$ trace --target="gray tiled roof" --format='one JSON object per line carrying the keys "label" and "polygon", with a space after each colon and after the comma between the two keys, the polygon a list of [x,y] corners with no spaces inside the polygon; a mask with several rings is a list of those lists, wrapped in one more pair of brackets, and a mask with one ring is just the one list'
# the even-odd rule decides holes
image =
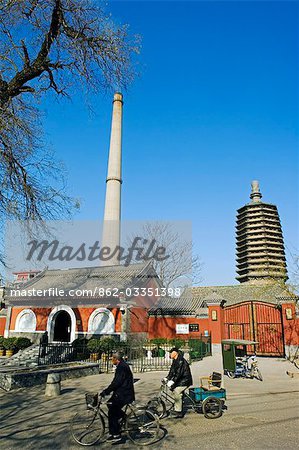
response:
{"label": "gray tiled roof", "polygon": [[[92,290],[97,287],[106,289],[111,288],[124,289],[128,287],[133,287],[148,277],[157,279],[157,276],[150,262],[144,262],[131,265],[127,267],[119,265],[119,266],[94,267],[62,269],[56,270],[45,270],[29,281],[18,285],[14,284],[13,289],[19,288],[23,290],[27,289],[46,290],[50,288],[62,289],[66,292],[71,289]],[[8,295],[4,296],[9,299]]]}
{"label": "gray tiled roof", "polygon": [[183,296],[178,298],[165,297],[161,297],[155,305],[149,312],[150,315],[187,315],[192,315],[196,314],[206,316],[207,310],[205,303],[203,299],[187,296],[185,297]]}
{"label": "gray tiled roof", "polygon": [[191,288],[193,296],[203,299],[207,299],[213,292],[217,294],[226,301],[225,306],[245,301],[262,301],[272,303],[278,303],[283,298],[294,298],[294,293],[293,295],[287,286],[280,283],[274,283],[252,284],[243,283],[237,285],[219,286],[195,287]]}
{"label": "gray tiled roof", "polygon": [[294,299],[295,296],[288,290],[287,286],[275,283],[268,283],[256,285],[243,283],[238,285],[220,286],[214,286],[194,287],[186,289],[180,298],[161,298],[150,311],[150,315],[190,315],[205,316],[207,310],[206,303],[209,303],[225,301],[225,306],[227,306],[246,301],[262,301],[276,304],[283,299]]}
{"label": "gray tiled roof", "polygon": [[205,297],[204,298],[204,302],[207,304],[216,304],[214,303],[218,304],[224,302],[225,302],[225,300],[222,295],[221,295],[214,290]]}

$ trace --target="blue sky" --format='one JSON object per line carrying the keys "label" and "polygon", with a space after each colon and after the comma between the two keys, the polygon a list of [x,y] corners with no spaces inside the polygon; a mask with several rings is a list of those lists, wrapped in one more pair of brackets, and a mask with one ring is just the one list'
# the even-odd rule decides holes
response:
{"label": "blue sky", "polygon": [[[124,219],[133,220],[192,220],[194,243],[203,263],[202,276],[204,285],[235,284],[235,210],[249,201],[251,179],[259,179],[264,201],[278,205],[288,254],[296,252],[298,246],[298,4],[294,2],[176,2],[113,2],[108,6],[117,21],[130,24],[131,31],[142,35],[142,51],[138,59],[141,75],[125,94],[124,117],[122,215]],[[111,115],[111,94],[103,94],[91,99],[95,113],[91,115],[81,98],[83,93],[79,93],[71,100],[58,103],[49,99],[45,105],[45,124],[48,140],[67,168],[69,193],[81,199],[82,205],[76,219],[102,219]]]}

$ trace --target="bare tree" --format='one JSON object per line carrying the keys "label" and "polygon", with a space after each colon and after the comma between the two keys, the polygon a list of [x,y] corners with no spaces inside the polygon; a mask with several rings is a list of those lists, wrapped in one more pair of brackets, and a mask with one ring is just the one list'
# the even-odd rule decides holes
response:
{"label": "bare tree", "polygon": [[[293,260],[293,265],[291,273],[291,279],[288,283],[289,290],[293,296],[293,298],[295,305],[295,310],[296,318],[298,318],[299,310],[299,253],[297,249],[294,253],[290,253]],[[299,346],[297,343],[297,347],[295,344],[292,349],[287,356],[290,361],[295,365],[298,370],[299,366]],[[298,335],[298,329],[295,322],[291,327],[293,329],[293,333],[290,334],[294,336]],[[293,376],[288,371],[287,373],[288,375]]]}
{"label": "bare tree", "polygon": [[[294,291],[298,293],[299,289],[299,252],[295,253],[297,254],[292,255],[293,259],[292,281],[292,285],[294,289]],[[297,302],[298,304],[298,301]]]}
{"label": "bare tree", "polygon": [[38,106],[45,93],[52,92],[57,96],[71,96],[74,88],[97,91],[106,88],[124,87],[132,80],[133,72],[131,61],[133,53],[138,51],[138,44],[135,38],[130,40],[126,26],[116,26],[108,15],[98,5],[98,1],[88,0],[0,0],[0,216],[8,218],[42,220],[66,217],[75,205],[73,200],[65,194],[64,172],[61,165],[46,148],[43,138],[41,116],[41,112]]}
{"label": "bare tree", "polygon": [[[171,222],[157,222],[147,222],[143,225],[139,236],[148,241],[147,245],[151,242],[155,242],[152,248],[152,255],[158,247],[165,247],[167,258],[161,261],[153,260],[153,266],[165,288],[174,287],[184,288],[190,284],[198,284],[201,280],[200,275],[201,269],[201,265],[199,256],[194,254],[193,244],[192,241],[183,237]],[[136,232],[134,237],[130,235],[128,246],[133,242],[136,236]]]}
{"label": "bare tree", "polygon": [[[60,164],[55,163],[52,156],[42,150],[43,146],[39,114],[36,103],[45,92],[50,90],[59,95],[67,95],[74,83],[78,82],[96,90],[104,86],[124,86],[132,79],[130,60],[132,52],[137,51],[137,47],[128,40],[127,27],[116,27],[96,4],[97,2],[89,0],[2,0],[0,7],[0,176],[0,213],[19,219],[51,219],[65,215],[69,210],[71,199],[66,196]],[[49,185],[50,177],[53,184]]]}

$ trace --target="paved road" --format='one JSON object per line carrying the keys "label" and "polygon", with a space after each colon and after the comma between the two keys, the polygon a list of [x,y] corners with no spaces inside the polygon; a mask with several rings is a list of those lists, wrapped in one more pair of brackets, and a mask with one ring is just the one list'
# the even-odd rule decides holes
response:
{"label": "paved road", "polygon": [[[205,419],[203,415],[190,412],[181,420],[167,419],[162,422],[162,426],[165,430],[165,435],[161,441],[149,448],[188,450],[195,449],[211,450],[222,449],[294,449],[298,447],[299,386],[298,378],[291,379],[285,374],[286,370],[295,371],[287,361],[266,358],[260,360],[260,365],[265,381],[236,379],[232,380],[225,378],[225,384],[228,394],[227,404],[228,408],[220,419],[212,420]],[[55,398],[46,398],[42,387],[25,390],[13,391],[9,393],[0,392],[1,409],[0,446],[8,450],[40,450],[44,449],[71,450],[81,448],[72,442],[68,429],[69,420],[75,412],[84,407],[84,393],[96,391],[106,386],[112,375],[101,374],[63,382],[62,396]],[[163,372],[155,373],[136,374],[136,391],[138,403],[144,402],[157,392]],[[221,369],[221,360],[216,355],[192,365],[194,384],[198,384],[198,376],[209,374],[213,369]],[[128,449],[137,447],[129,441],[115,447]],[[94,447],[106,449],[111,448],[108,444]]]}

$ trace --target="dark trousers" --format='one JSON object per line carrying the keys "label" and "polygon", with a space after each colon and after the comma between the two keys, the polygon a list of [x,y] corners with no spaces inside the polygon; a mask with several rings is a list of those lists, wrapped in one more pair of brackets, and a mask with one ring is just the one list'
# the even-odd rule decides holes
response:
{"label": "dark trousers", "polygon": [[42,344],[41,355],[40,354],[41,358],[44,358],[46,355],[47,344]]}
{"label": "dark trousers", "polygon": [[124,416],[125,414],[122,408],[124,404],[117,401],[112,400],[108,405],[108,415],[109,429],[109,433],[112,435],[118,435],[120,434],[121,426],[121,420]]}

